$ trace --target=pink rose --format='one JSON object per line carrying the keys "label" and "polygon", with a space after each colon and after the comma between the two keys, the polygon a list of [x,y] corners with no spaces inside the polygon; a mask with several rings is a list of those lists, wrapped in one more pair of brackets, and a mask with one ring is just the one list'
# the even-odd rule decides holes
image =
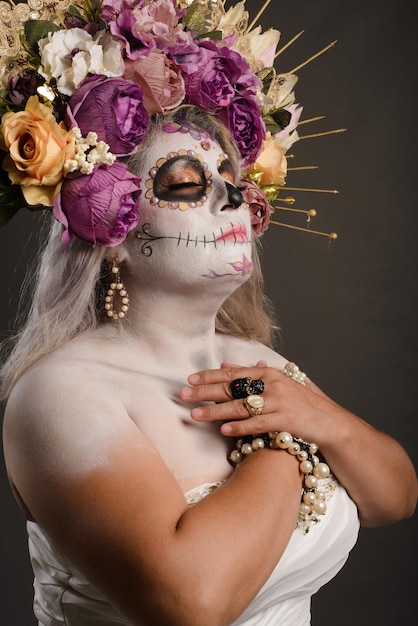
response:
{"label": "pink rose", "polygon": [[147,57],[140,57],[136,61],[126,60],[123,78],[137,84],[141,87],[144,93],[144,106],[149,115],[156,113],[160,114],[172,109],[181,104],[185,96],[185,87],[183,78],[180,69],[171,61],[159,49],[151,49]]}
{"label": "pink rose", "polygon": [[117,161],[111,165],[98,165],[91,175],[71,174],[65,178],[60,195],[55,199],[53,212],[57,220],[66,227],[62,237],[64,245],[68,244],[74,235],[92,246],[97,244],[110,247],[118,245],[124,241],[129,233],[137,224],[139,216],[138,204],[140,193],[140,179],[130,172],[126,164]]}
{"label": "pink rose", "polygon": [[243,186],[245,187],[242,193],[245,201],[248,204],[251,215],[252,230],[255,236],[257,237],[263,234],[268,227],[270,219],[270,217],[274,210],[269,203],[265,195],[256,184],[247,179],[243,179]]}

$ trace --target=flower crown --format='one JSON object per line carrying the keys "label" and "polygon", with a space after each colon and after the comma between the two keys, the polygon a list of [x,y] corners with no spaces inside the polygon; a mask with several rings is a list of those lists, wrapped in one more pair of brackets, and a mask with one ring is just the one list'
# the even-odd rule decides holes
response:
{"label": "flower crown", "polygon": [[214,115],[229,128],[240,150],[246,187],[244,197],[250,208],[255,236],[262,234],[268,226],[274,200],[285,183],[287,171],[286,152],[299,137],[296,128],[303,107],[295,103],[294,87],[298,77],[293,73],[278,74],[273,66],[280,33],[272,28],[263,33],[260,26],[249,25],[249,15],[242,0],[226,11],[222,0],[80,0],[72,3],[68,0],[29,0],[25,5],[1,2],[0,65],[0,162],[0,225],[5,224],[22,206],[34,210],[49,208],[65,227],[63,242],[67,243],[75,236],[92,245],[119,245],[139,221],[140,181],[121,159],[134,153],[148,130],[150,116],[167,112],[183,104],[194,105]]}

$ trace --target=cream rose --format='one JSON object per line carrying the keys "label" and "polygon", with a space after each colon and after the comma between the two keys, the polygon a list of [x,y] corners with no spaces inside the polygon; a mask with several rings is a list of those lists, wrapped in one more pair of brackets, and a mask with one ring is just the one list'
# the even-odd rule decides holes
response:
{"label": "cream rose", "polygon": [[99,30],[93,38],[86,30],[78,28],[62,29],[54,33],[49,33],[47,38],[40,40],[39,45],[41,56],[41,65],[38,71],[48,82],[52,77],[56,79],[58,91],[69,96],[73,95],[78,87],[89,74],[98,74],[110,77],[121,76],[123,65],[121,59],[120,42],[116,41],[107,33]]}
{"label": "cream rose", "polygon": [[276,137],[272,135],[270,131],[268,131],[262,145],[261,152],[256,161],[245,173],[260,186],[276,185],[281,186],[285,185],[285,181],[287,173],[287,161],[284,150],[278,142]]}
{"label": "cream rose", "polygon": [[7,172],[12,183],[20,185],[24,196],[29,205],[41,204],[47,206],[52,206],[54,199],[59,193],[64,175],[64,163],[68,160],[74,158],[75,150],[74,139],[70,135],[62,122],[58,124],[50,108],[40,103],[37,96],[32,96],[28,100],[25,110],[15,113],[7,113],[3,115],[0,130],[2,137],[2,142],[9,153],[4,159],[3,167]]}

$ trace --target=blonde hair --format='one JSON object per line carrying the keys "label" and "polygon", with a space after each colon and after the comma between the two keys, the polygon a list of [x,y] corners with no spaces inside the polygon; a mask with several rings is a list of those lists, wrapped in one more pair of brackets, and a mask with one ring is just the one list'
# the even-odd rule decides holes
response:
{"label": "blonde hair", "polygon": [[[93,247],[75,238],[66,247],[61,243],[62,225],[51,216],[52,224],[46,238],[46,244],[40,248],[37,273],[29,279],[34,285],[30,306],[23,324],[13,337],[3,343],[3,350],[7,355],[0,368],[0,399],[6,399],[19,378],[34,364],[80,334],[96,329],[100,324],[111,323],[103,313],[103,297],[109,281],[109,263],[104,259],[108,249],[101,246]],[[216,331],[250,340],[257,340],[271,347],[275,330],[272,306],[264,294],[264,285],[259,256],[260,242],[256,240],[253,244],[253,260],[254,270],[252,276],[229,297],[219,309],[216,320]],[[162,123],[168,120],[184,119],[207,131],[221,146],[234,163],[239,164],[239,152],[226,128],[213,117],[194,107],[182,106],[171,114],[155,119],[147,136],[137,153],[128,160],[131,171],[136,172],[140,166],[142,157]]]}

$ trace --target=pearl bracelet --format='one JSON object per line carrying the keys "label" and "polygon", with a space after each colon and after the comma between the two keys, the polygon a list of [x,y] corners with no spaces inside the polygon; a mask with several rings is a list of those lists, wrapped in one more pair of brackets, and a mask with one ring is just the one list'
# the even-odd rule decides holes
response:
{"label": "pearl bracelet", "polygon": [[328,478],[331,474],[329,466],[318,458],[318,446],[314,443],[310,443],[298,437],[294,437],[288,432],[283,431],[244,436],[236,441],[236,448],[229,454],[229,460],[235,467],[248,455],[265,447],[273,449],[283,449],[298,459],[300,463],[300,470],[304,476],[304,481],[301,494],[301,504],[299,512],[298,522],[304,524],[306,533],[310,523],[319,521],[316,516],[325,514],[327,507],[325,492],[319,489],[319,480]]}

